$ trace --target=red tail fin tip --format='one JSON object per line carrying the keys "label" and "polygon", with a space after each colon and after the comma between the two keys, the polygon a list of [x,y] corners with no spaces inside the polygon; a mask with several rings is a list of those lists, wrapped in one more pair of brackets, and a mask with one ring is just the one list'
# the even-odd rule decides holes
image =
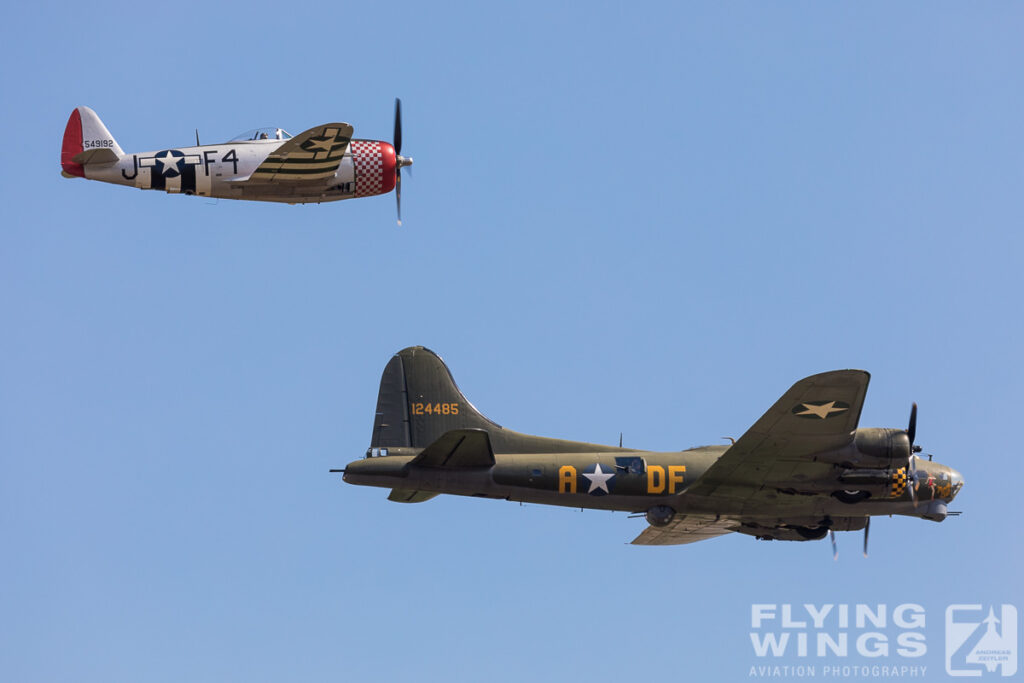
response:
{"label": "red tail fin tip", "polygon": [[63,172],[70,176],[84,177],[84,169],[82,165],[74,162],[73,157],[83,151],[82,140],[83,140],[81,116],[77,108],[70,115],[64,134],[61,152],[61,164]]}

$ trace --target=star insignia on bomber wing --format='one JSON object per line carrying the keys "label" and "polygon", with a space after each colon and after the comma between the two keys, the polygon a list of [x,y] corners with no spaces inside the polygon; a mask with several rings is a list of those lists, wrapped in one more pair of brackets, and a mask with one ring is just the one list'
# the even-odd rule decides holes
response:
{"label": "star insignia on bomber wing", "polygon": [[609,480],[615,476],[614,472],[606,473],[602,471],[600,464],[595,464],[593,473],[583,472],[582,476],[586,477],[590,482],[590,486],[587,492],[589,494],[599,494],[603,491],[604,495],[610,493],[608,485]]}
{"label": "star insignia on bomber wing", "polygon": [[155,160],[161,164],[162,169],[161,174],[167,177],[175,177],[180,175],[180,165],[184,155],[174,150],[167,150],[156,155]]}
{"label": "star insignia on bomber wing", "polygon": [[845,412],[850,409],[847,403],[839,401],[828,401],[826,402],[806,402],[798,404],[792,411],[793,414],[800,417],[825,419],[834,415]]}

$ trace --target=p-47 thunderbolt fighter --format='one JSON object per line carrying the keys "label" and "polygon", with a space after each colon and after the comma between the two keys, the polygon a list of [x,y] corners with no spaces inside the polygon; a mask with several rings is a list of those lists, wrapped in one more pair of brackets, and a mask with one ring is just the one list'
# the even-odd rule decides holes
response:
{"label": "p-47 thunderbolt fighter", "polygon": [[201,145],[192,146],[129,154],[125,153],[93,110],[88,107],[79,107],[72,112],[64,133],[61,155],[62,174],[66,177],[79,177],[147,189],[220,198],[295,203],[317,203],[383,194],[395,188],[400,220],[401,168],[412,164],[412,159],[401,156],[401,102],[396,99],[393,145],[383,141],[352,139],[353,127],[347,123],[329,123],[314,127],[294,137],[279,128],[253,129],[223,144]]}
{"label": "p-47 thunderbolt fighter", "polygon": [[948,505],[963,486],[962,474],[947,466],[917,457],[915,404],[908,429],[857,428],[869,380],[867,371],[841,370],[811,376],[796,383],[744,434],[730,446],[708,446],[677,452],[652,452],[533,436],[507,430],[480,414],[459,391],[447,367],[435,353],[421,346],[401,350],[387,364],[381,381],[370,447],[365,457],[340,470],[348,483],[391,488],[389,500],[410,503],[426,501],[442,493],[644,514],[649,525],[632,543],[643,545],[686,544],[737,531],[764,540],[818,540],[839,530],[864,530],[865,555],[870,516],[900,514],[943,522]]}

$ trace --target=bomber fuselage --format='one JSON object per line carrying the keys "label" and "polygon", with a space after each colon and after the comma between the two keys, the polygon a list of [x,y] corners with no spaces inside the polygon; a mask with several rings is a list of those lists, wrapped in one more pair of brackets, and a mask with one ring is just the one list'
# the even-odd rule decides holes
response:
{"label": "bomber fuselage", "polygon": [[417,449],[392,448],[384,455],[371,453],[345,467],[344,481],[354,484],[593,509],[641,512],[663,504],[681,513],[692,512],[728,515],[810,516],[851,514],[850,504],[828,494],[835,492],[870,492],[870,496],[857,500],[859,512],[872,515],[903,514],[926,516],[931,501],[951,502],[963,480],[956,470],[936,462],[917,460],[919,504],[915,507],[907,485],[906,468],[866,470],[835,466],[820,480],[802,482],[801,488],[775,486],[776,503],[771,511],[754,509],[742,500],[688,496],[686,492],[728,448],[724,446],[708,446],[679,452],[620,451],[584,453],[498,454],[492,468],[444,469],[418,467],[411,463]]}

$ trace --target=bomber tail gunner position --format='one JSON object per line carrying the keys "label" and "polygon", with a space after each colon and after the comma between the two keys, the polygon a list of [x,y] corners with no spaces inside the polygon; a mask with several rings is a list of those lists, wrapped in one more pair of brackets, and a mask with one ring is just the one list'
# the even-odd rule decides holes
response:
{"label": "bomber tail gunner position", "polygon": [[64,134],[61,153],[62,174],[67,178],[79,177],[147,189],[220,198],[295,203],[317,203],[383,194],[395,189],[400,212],[401,168],[412,164],[412,158],[401,157],[401,101],[396,100],[394,144],[380,141],[353,139],[353,127],[345,122],[323,124],[293,137],[280,128],[254,129],[222,144],[200,145],[192,146],[129,154],[125,153],[93,110],[88,107],[78,107],[71,114]]}
{"label": "bomber tail gunner position", "polygon": [[389,500],[408,503],[425,501],[444,493],[536,503],[643,513],[650,525],[632,543],[644,545],[686,544],[735,531],[767,540],[816,540],[839,530],[865,530],[865,553],[869,516],[903,514],[941,522],[964,481],[956,469],[917,457],[915,405],[908,430],[857,428],[869,378],[868,372],[842,369],[797,381],[734,445],[702,447],[679,452],[652,452],[526,435],[503,428],[482,415],[459,391],[447,367],[434,352],[419,346],[400,351],[386,365],[381,381],[371,443],[365,457],[342,469],[346,483],[392,488]]}

